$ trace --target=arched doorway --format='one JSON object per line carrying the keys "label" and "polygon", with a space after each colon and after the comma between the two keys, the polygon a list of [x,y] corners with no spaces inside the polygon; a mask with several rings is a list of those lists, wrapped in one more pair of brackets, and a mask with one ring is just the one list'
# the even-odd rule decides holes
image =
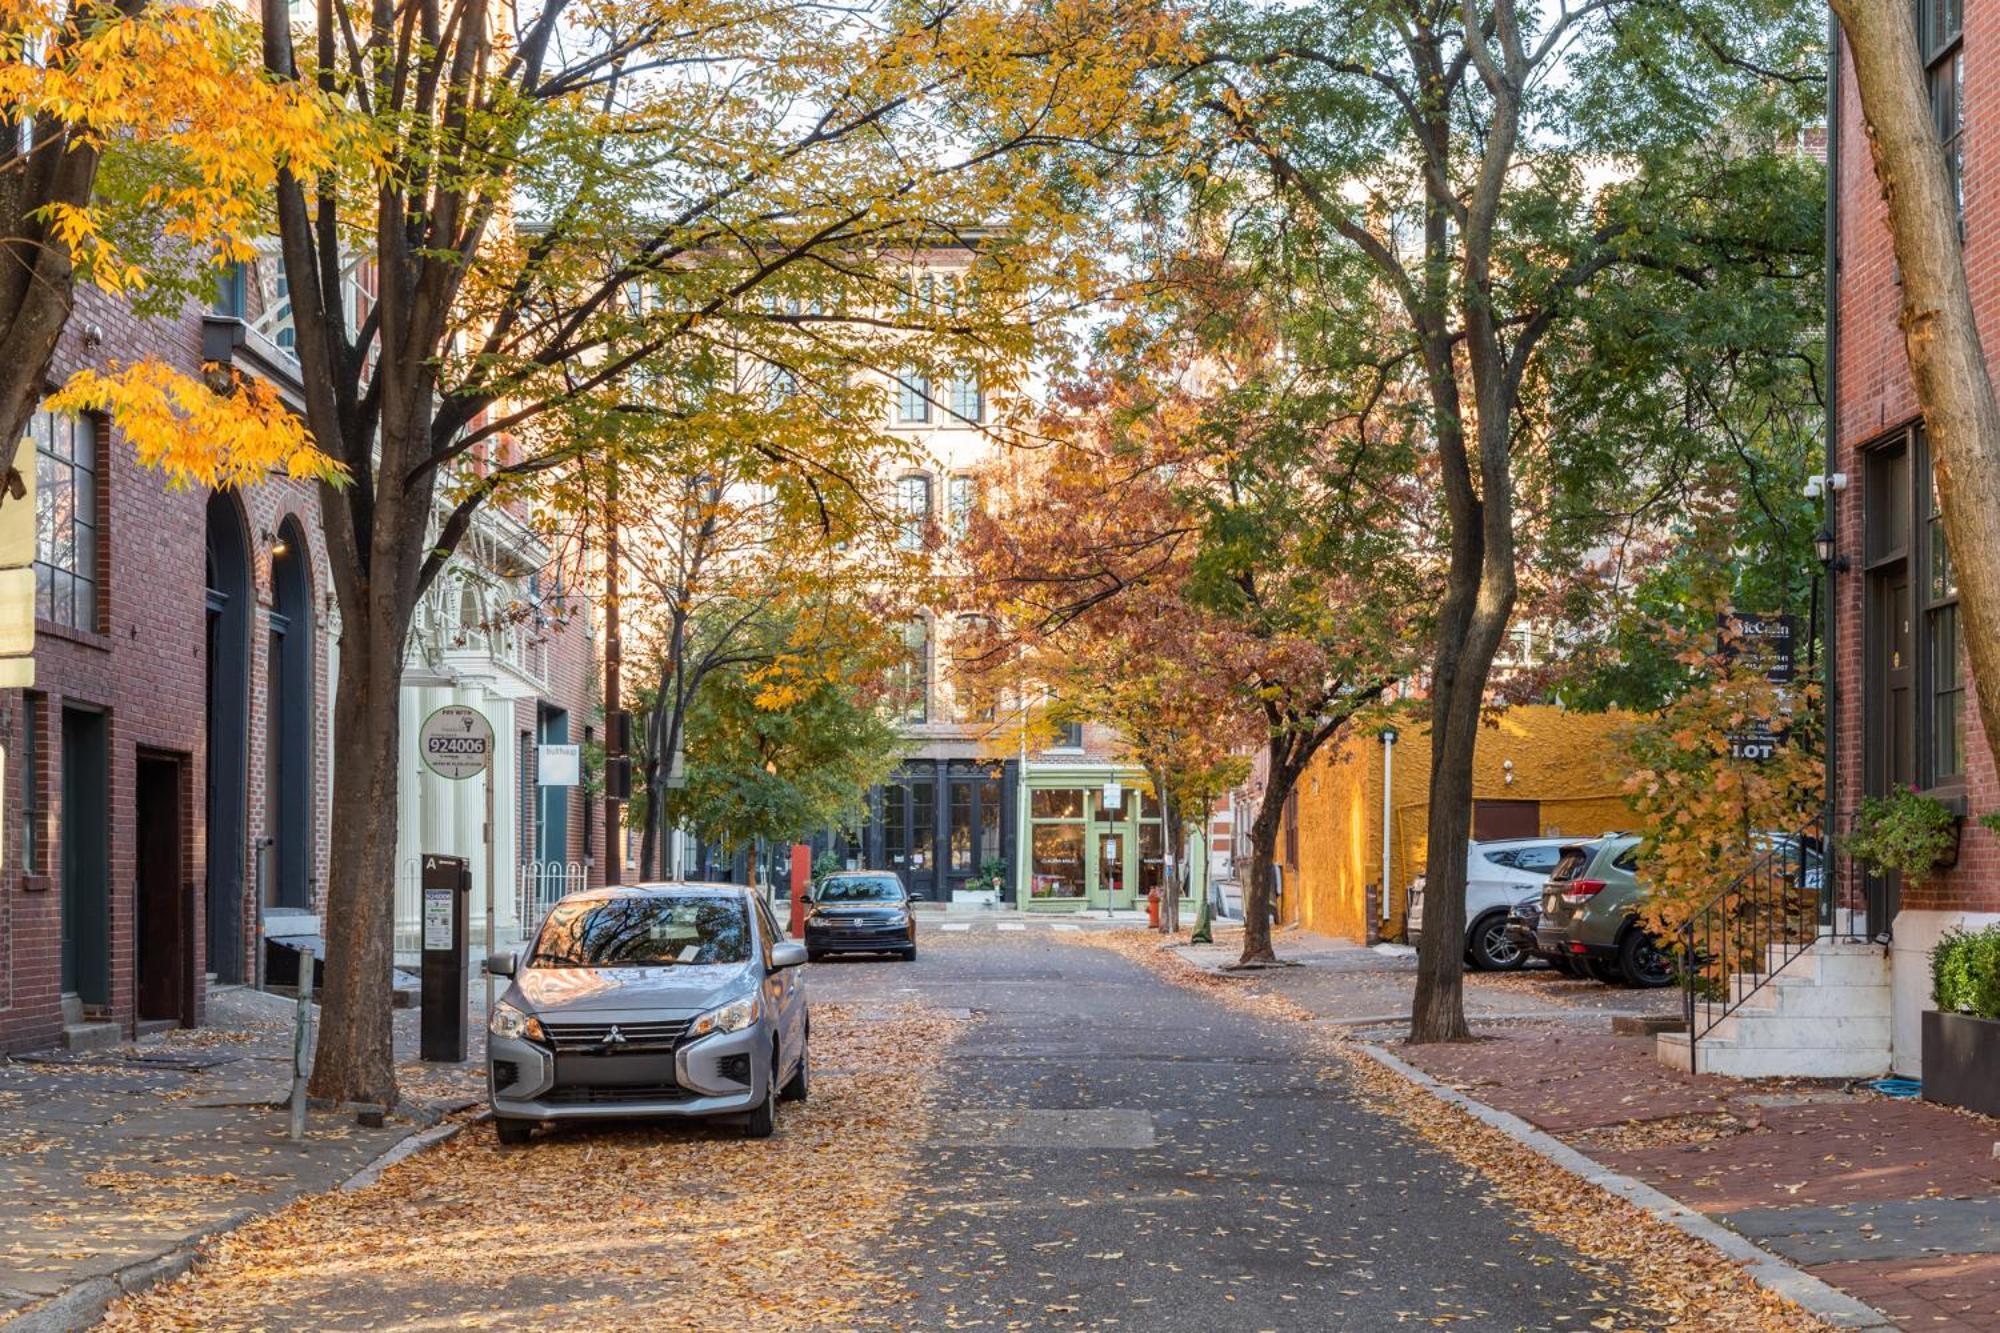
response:
{"label": "arched doorway", "polygon": [[250,628],[253,604],[248,533],[236,499],[216,492],[208,500],[206,533],[207,675],[206,706],[206,923],[208,968],[224,983],[244,981],[243,883],[247,819]]}
{"label": "arched doorway", "polygon": [[266,830],[271,860],[265,890],[265,906],[311,909],[311,863],[313,790],[312,747],[313,672],[311,590],[306,542],[297,520],[288,518],[280,527],[271,549],[272,589],[267,663]]}

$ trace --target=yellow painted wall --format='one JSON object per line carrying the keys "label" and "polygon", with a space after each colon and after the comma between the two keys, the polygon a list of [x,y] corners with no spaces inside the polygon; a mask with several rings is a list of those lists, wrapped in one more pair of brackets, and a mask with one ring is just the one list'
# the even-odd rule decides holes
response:
{"label": "yellow painted wall", "polygon": [[[1374,734],[1352,736],[1323,750],[1298,785],[1298,872],[1286,874],[1284,918],[1317,932],[1365,942],[1379,914],[1382,836],[1382,744]],[[1520,705],[1492,714],[1477,743],[1474,764],[1474,798],[1540,801],[1541,833],[1589,837],[1632,826],[1632,813],[1617,789],[1620,761],[1611,736],[1629,720],[1624,714],[1571,713],[1551,706]],[[1422,870],[1426,847],[1430,745],[1426,724],[1411,722],[1400,725],[1394,757],[1389,921],[1383,936],[1401,937],[1409,881]]]}

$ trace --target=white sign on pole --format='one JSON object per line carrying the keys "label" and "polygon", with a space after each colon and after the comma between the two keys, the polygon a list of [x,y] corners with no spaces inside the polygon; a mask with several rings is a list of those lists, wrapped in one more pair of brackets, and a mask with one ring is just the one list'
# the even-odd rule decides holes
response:
{"label": "white sign on pole", "polygon": [[420,732],[420,751],[424,764],[435,774],[449,780],[460,780],[480,775],[486,771],[493,755],[494,739],[491,724],[477,709],[461,705],[447,705],[437,709],[425,719]]}
{"label": "white sign on pole", "polygon": [[543,744],[538,749],[538,785],[548,787],[571,787],[579,785],[581,777],[580,746],[573,744]]}

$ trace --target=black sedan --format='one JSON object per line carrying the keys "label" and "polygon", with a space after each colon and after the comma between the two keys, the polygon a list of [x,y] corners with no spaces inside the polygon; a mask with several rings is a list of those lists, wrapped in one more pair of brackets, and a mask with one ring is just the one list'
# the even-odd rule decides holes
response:
{"label": "black sedan", "polygon": [[804,942],[810,959],[816,960],[835,952],[897,953],[905,960],[914,960],[917,951],[915,914],[904,886],[896,874],[880,871],[847,871],[828,874],[813,889],[804,928]]}
{"label": "black sedan", "polygon": [[1540,914],[1540,897],[1530,897],[1517,902],[1510,911],[1503,928],[1505,938],[1521,951],[1523,957],[1540,959],[1560,971],[1570,971],[1569,959],[1544,953],[1539,947],[1536,936],[1536,927]]}

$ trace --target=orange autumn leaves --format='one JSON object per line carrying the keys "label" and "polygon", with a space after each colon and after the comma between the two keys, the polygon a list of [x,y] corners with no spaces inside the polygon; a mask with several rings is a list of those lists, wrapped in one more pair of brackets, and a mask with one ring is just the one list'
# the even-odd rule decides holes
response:
{"label": "orange autumn leaves", "polygon": [[[38,211],[50,241],[66,250],[75,276],[117,296],[139,301],[162,283],[175,293],[199,289],[201,272],[252,258],[268,224],[269,199],[280,169],[311,173],[330,167],[336,153],[335,121],[314,89],[272,82],[263,73],[257,29],[233,7],[0,0],[0,116],[27,129],[0,153],[0,171],[25,172],[57,155],[95,154],[95,184],[85,204],[52,199]],[[290,475],[335,478],[341,470],[316,449],[295,416],[266,388],[231,377],[212,384],[154,360],[113,369],[86,371],[71,381],[49,406],[109,412],[144,464],[160,469],[175,486],[238,486],[279,470]]]}

